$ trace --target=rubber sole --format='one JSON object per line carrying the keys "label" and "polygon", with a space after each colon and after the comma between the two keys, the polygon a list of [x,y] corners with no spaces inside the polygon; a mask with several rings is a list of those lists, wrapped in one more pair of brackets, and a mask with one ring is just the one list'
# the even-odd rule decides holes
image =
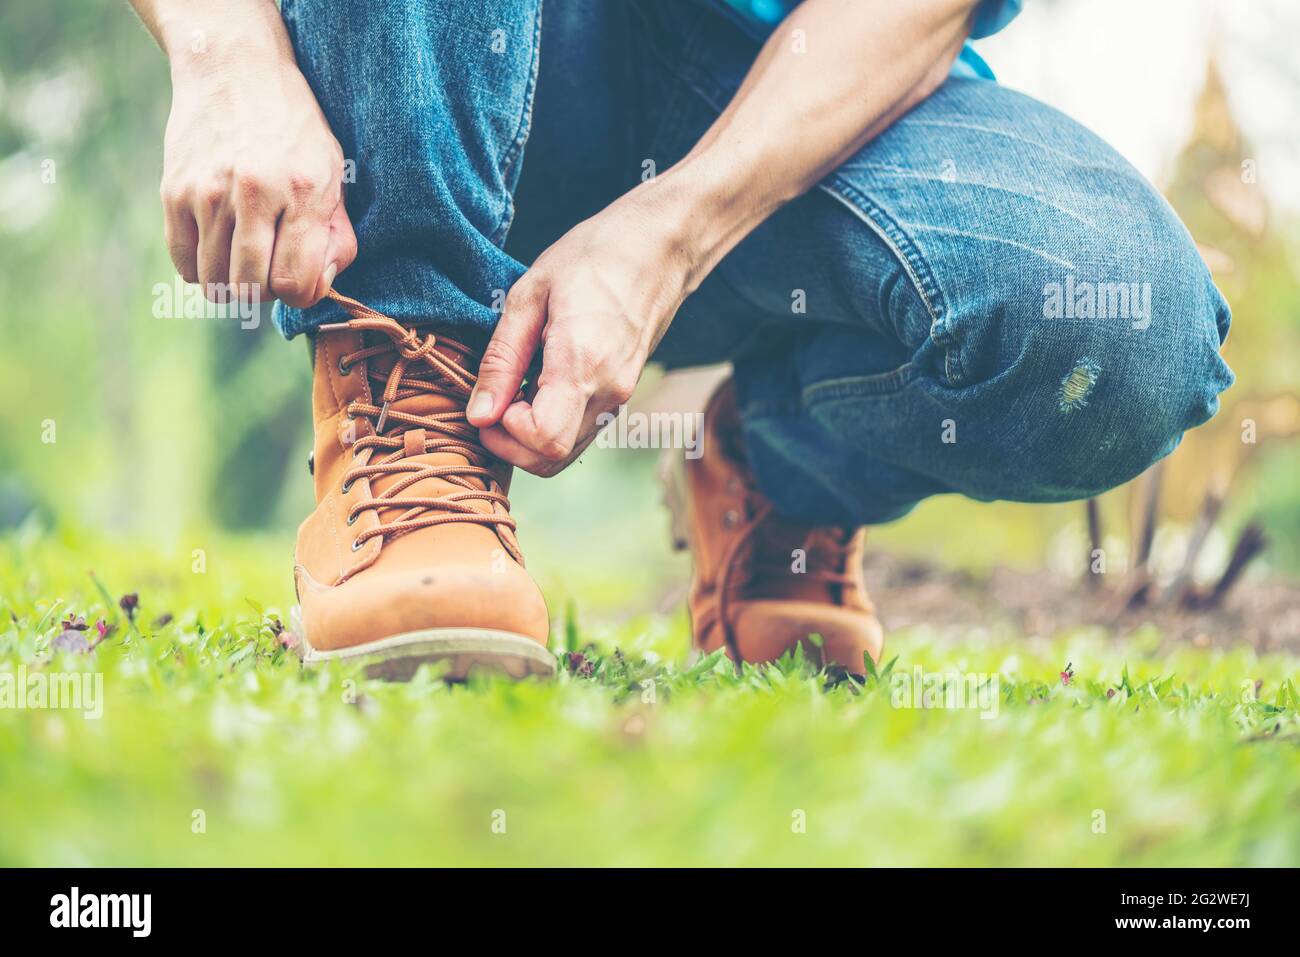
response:
{"label": "rubber sole", "polygon": [[533,639],[505,631],[476,628],[436,628],[404,633],[350,648],[323,650],[312,647],[303,627],[299,609],[295,606],[292,617],[295,632],[300,639],[296,649],[305,666],[317,666],[333,661],[365,661],[364,673],[369,678],[400,682],[410,680],[422,664],[445,662],[448,668],[442,675],[444,680],[463,681],[474,671],[502,673],[518,680],[533,676],[547,678],[555,676],[556,658]]}

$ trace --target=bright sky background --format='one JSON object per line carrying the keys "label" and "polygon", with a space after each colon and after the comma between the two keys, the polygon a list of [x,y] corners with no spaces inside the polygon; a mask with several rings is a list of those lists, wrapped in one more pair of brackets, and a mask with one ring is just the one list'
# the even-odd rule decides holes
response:
{"label": "bright sky background", "polygon": [[1256,154],[1259,182],[1273,203],[1300,213],[1300,0],[1027,0],[1024,12],[1001,33],[976,45],[1004,83],[1055,105],[1107,139],[1152,180],[1163,186],[1175,154],[1190,133],[1194,100],[1201,90],[1209,52],[1215,50],[1235,114]]}

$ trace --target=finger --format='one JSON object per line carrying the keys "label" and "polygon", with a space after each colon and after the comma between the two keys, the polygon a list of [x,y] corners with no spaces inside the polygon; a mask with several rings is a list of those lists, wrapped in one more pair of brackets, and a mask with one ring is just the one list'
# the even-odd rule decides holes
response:
{"label": "finger", "polygon": [[330,220],[325,260],[326,264],[315,291],[315,300],[318,301],[328,293],[337,274],[346,269],[355,260],[357,253],[357,240],[344,204],[341,200]]}
{"label": "finger", "polygon": [[501,418],[501,425],[524,447],[547,459],[561,460],[572,450],[594,391],[589,382],[593,365],[589,357],[584,355],[574,339],[567,335],[549,335],[544,346],[541,372],[536,392],[528,402],[515,402],[508,407]]}
{"label": "finger", "polygon": [[524,446],[500,424],[480,431],[482,444],[493,455],[532,474],[542,477],[549,477],[559,473],[578,458],[600,431],[600,423],[597,416],[589,415],[571,452],[564,459],[556,460],[545,457]]}
{"label": "finger", "polygon": [[[548,459],[555,461],[562,460],[573,450],[587,410],[589,392],[574,381],[566,378],[550,381],[541,381],[536,395],[532,403],[516,402],[508,407],[501,420],[501,425],[523,446]],[[543,361],[552,359],[548,354]]]}
{"label": "finger", "polygon": [[476,385],[467,408],[467,418],[472,425],[481,428],[498,423],[517,394],[539,345],[546,317],[547,301],[546,286],[521,279],[510,292],[500,319],[481,361]]}
{"label": "finger", "polygon": [[480,430],[480,440],[485,449],[498,458],[532,474],[545,477],[555,474],[563,468],[563,463],[557,463],[540,455],[524,446],[499,424]]}
{"label": "finger", "polygon": [[199,280],[197,262],[197,253],[199,238],[199,230],[192,210],[188,204],[164,198],[164,234],[170,257],[178,272],[184,281],[196,284]]}
{"label": "finger", "polygon": [[259,302],[269,295],[269,272],[274,243],[277,218],[284,207],[284,199],[262,179],[250,173],[246,173],[236,178],[232,192],[235,220],[230,253],[229,281],[240,301]]}
{"label": "finger", "polygon": [[269,272],[275,237],[275,219],[249,211],[247,214],[237,214],[232,240],[229,281],[242,302],[260,302],[264,296],[269,296]]}
{"label": "finger", "polygon": [[326,266],[325,258],[330,238],[329,221],[313,211],[302,207],[290,207],[281,217],[276,234],[270,269],[270,293],[292,307],[305,308],[314,304],[320,298],[315,295]]}
{"label": "finger", "polygon": [[231,252],[235,222],[234,215],[218,211],[210,218],[200,223],[200,234],[197,253],[198,275],[205,297],[211,302],[223,302],[227,299]]}

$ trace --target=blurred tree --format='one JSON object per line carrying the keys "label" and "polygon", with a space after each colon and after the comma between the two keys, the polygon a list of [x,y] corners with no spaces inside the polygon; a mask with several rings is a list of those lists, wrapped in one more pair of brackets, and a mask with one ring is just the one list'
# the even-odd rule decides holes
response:
{"label": "blurred tree", "polygon": [[[1300,351],[1300,287],[1295,270],[1294,221],[1275,222],[1266,193],[1268,172],[1259,168],[1250,144],[1235,119],[1228,87],[1212,55],[1197,103],[1192,134],[1175,161],[1167,195],[1188,226],[1233,310],[1233,326],[1223,354],[1238,376],[1237,384],[1222,397],[1222,413],[1205,426],[1189,433],[1167,469],[1165,498],[1169,512],[1185,522],[1201,508],[1206,492],[1229,493],[1237,524],[1253,513],[1267,515],[1279,533],[1271,536],[1274,560],[1300,567],[1300,555],[1294,543],[1300,538],[1300,486],[1294,480],[1282,483],[1260,481],[1260,475],[1272,473],[1275,460],[1296,461],[1295,436],[1300,429],[1294,356]],[[1249,460],[1249,470],[1236,479],[1238,469]]]}

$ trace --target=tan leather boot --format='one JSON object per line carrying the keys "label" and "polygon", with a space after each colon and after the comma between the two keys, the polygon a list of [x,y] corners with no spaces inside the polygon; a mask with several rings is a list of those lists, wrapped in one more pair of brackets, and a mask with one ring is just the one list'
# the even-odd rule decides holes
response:
{"label": "tan leather boot", "polygon": [[295,557],[299,646],[307,664],[343,658],[369,658],[368,675],[405,681],[422,662],[447,661],[447,678],[460,679],[479,666],[517,676],[553,674],[556,660],[546,649],[549,625],[544,598],[524,568],[507,497],[511,469],[485,451],[465,416],[465,406],[476,377],[478,357],[463,344],[399,323],[345,297],[332,294],[352,315],[348,322],[321,327],[314,342],[314,476],[317,507],[300,526]]}
{"label": "tan leather boot", "polygon": [[883,646],[883,632],[866,591],[862,568],[865,530],[806,526],[779,516],[758,488],[745,460],[732,382],[729,378],[713,395],[706,409],[700,458],[685,461],[678,513],[686,519],[679,527],[692,551],[694,570],[689,602],[695,646],[706,653],[725,647],[731,659],[756,662],[773,661],[801,642],[809,659],[828,665],[837,664],[854,674],[865,673],[864,653],[878,662]]}

